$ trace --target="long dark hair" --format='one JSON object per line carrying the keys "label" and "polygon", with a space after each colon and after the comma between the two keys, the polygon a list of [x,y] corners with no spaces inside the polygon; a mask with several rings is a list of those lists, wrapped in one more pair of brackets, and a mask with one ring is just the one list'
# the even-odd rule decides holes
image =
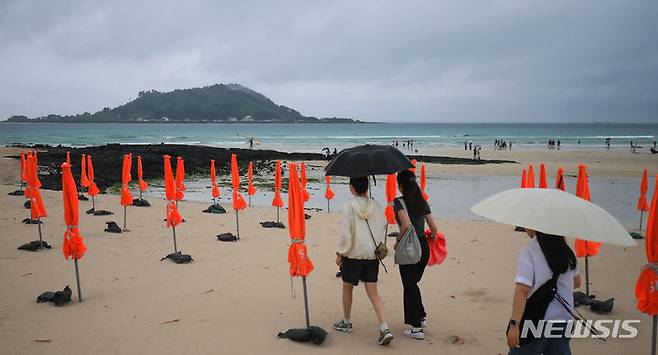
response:
{"label": "long dark hair", "polygon": [[562,274],[570,270],[574,270],[577,264],[577,260],[575,255],[571,248],[567,244],[564,237],[555,235],[551,235],[536,231],[535,239],[536,238],[551,270],[560,274]]}
{"label": "long dark hair", "polygon": [[409,170],[406,170],[397,174],[397,184],[402,187],[402,192],[403,198],[408,209],[409,214],[418,217],[425,211],[427,210],[427,203],[423,197],[420,188],[417,183],[413,172]]}

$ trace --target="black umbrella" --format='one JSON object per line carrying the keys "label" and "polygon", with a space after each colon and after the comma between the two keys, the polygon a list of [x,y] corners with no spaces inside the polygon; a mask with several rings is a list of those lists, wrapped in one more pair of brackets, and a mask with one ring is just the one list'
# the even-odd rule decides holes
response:
{"label": "black umbrella", "polygon": [[325,175],[337,176],[354,177],[377,175],[385,175],[402,171],[413,168],[411,161],[399,150],[393,146],[385,145],[363,145],[343,150],[335,156],[325,168]]}

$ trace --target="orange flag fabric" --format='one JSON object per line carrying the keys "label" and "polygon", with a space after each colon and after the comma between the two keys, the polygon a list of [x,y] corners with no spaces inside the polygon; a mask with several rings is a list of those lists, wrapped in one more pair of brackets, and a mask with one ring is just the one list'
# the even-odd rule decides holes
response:
{"label": "orange flag fabric", "polygon": [[385,214],[388,224],[396,224],[395,213],[392,204],[395,198],[397,193],[397,189],[396,174],[388,174],[386,180],[386,188],[385,186],[386,193],[386,198],[387,204],[385,208]]}
{"label": "orange flag fabric", "polygon": [[310,196],[307,190],[307,182],[306,171],[306,167],[304,162],[301,162],[300,170],[301,178],[301,185],[304,202],[308,201],[310,197]]}
{"label": "orange flag fabric", "polygon": [[122,173],[121,203],[122,206],[129,206],[133,204],[133,197],[129,189],[129,184],[132,179],[131,176],[132,158],[132,154],[126,154],[123,156]]}
{"label": "orange flag fabric", "polygon": [[237,161],[237,157],[234,153],[231,156],[231,164],[232,186],[233,187],[232,198],[233,208],[237,211],[244,209],[248,206],[242,195],[239,191],[240,187],[240,180],[238,166]]}
{"label": "orange flag fabric", "polygon": [[90,183],[87,174],[86,159],[86,155],[82,154],[81,163],[80,187],[89,187]]}
{"label": "orange flag fabric", "polygon": [[564,171],[564,170],[561,166],[559,169],[558,167],[556,178],[556,189],[561,189],[559,190],[565,191]]}
{"label": "orange flag fabric", "polygon": [[86,252],[87,248],[84,243],[83,238],[80,234],[78,226],[79,215],[78,206],[78,195],[76,185],[71,170],[71,165],[66,163],[62,165],[62,190],[64,210],[64,220],[66,227],[64,234],[62,249],[65,259],[71,258],[78,260],[82,258]]}
{"label": "orange flag fabric", "polygon": [[173,171],[171,165],[171,157],[168,155],[164,155],[164,169],[165,191],[165,196],[168,201],[166,208],[166,227],[174,227],[181,223],[183,218],[178,211],[175,203],[177,194],[176,189],[175,181]]}
{"label": "orange flag fabric", "polygon": [[251,196],[255,194],[256,192],[256,190],[253,184],[253,163],[251,162],[249,162],[248,169],[248,189],[247,191],[249,196]]}
{"label": "orange flag fabric", "polygon": [[184,182],[185,177],[184,162],[181,156],[177,157],[176,174],[175,178],[176,198],[177,201],[182,201],[184,197],[184,193],[186,189]]}
{"label": "orange flag fabric", "polygon": [[211,193],[213,198],[219,198],[220,196],[220,191],[217,184],[216,179],[216,175],[215,160],[211,160],[211,165],[210,170],[212,191]]}
{"label": "orange flag fabric", "polygon": [[148,183],[146,183],[143,179],[143,173],[141,156],[137,155],[137,165],[138,179],[139,189],[141,192],[145,192],[148,188]]}
{"label": "orange flag fabric", "polygon": [[[575,239],[575,252],[577,257],[594,256],[598,254],[601,244],[601,243],[589,241],[579,239]],[[579,170],[577,180],[576,194],[577,196],[586,200],[591,201],[587,174],[585,165],[579,165]]]}
{"label": "orange flag fabric", "polygon": [[540,175],[539,188],[548,188],[545,165],[546,164],[542,163],[540,165]]}
{"label": "orange flag fabric", "polygon": [[526,187],[529,188],[533,188],[535,187],[534,174],[533,166],[531,163],[528,167],[527,176]]}
{"label": "orange flag fabric", "polygon": [[658,262],[658,175],[655,176],[655,188],[649,211],[649,215],[646,229],[645,240],[645,246],[648,264],[643,267],[636,284],[635,293],[637,300],[637,309],[642,312],[652,315],[658,315],[658,288],[655,286],[658,285],[658,279],[656,263]]}
{"label": "orange flag fabric", "polygon": [[329,176],[325,176],[326,187],[325,192],[325,198],[328,200],[330,200],[334,198],[335,194],[332,190],[331,187],[331,177]]}
{"label": "orange flag fabric", "polygon": [[307,253],[307,248],[304,242],[305,236],[305,221],[304,200],[302,187],[298,177],[297,166],[293,163],[289,163],[289,169],[290,175],[288,189],[288,214],[289,234],[291,238],[291,243],[288,254],[288,259],[290,268],[288,273],[292,276],[300,276],[305,277],[309,275],[313,269],[313,265]]}
{"label": "orange flag fabric", "polygon": [[521,188],[527,188],[527,173],[525,167],[522,172],[521,184]]}
{"label": "orange flag fabric", "polygon": [[89,181],[88,194],[91,196],[97,196],[100,191],[94,181],[94,171],[93,167],[92,158],[90,155],[87,155],[87,176]]}
{"label": "orange flag fabric", "polygon": [[648,205],[646,196],[648,189],[648,170],[644,169],[642,178],[640,186],[640,196],[637,203],[637,210],[642,211],[649,211],[649,205]]}
{"label": "orange flag fabric", "polygon": [[276,162],[275,174],[274,185],[274,196],[272,202],[272,207],[283,207],[284,204],[281,196],[282,178],[281,167],[281,163],[279,159]]}
{"label": "orange flag fabric", "polygon": [[420,180],[420,186],[423,198],[427,201],[429,201],[429,195],[425,192],[426,184],[426,177],[425,164],[421,165]]}

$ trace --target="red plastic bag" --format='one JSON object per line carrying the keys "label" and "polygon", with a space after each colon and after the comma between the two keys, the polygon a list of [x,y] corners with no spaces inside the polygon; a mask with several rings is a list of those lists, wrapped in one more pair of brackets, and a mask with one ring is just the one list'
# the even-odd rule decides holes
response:
{"label": "red plastic bag", "polygon": [[445,259],[447,255],[447,248],[445,236],[443,233],[437,231],[436,235],[434,239],[429,238],[431,231],[426,229],[425,234],[428,239],[430,254],[428,262],[428,266],[440,265]]}

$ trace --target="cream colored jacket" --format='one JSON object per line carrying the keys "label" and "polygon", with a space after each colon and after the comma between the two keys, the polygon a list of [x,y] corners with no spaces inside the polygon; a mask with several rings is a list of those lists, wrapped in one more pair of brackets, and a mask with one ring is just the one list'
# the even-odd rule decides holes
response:
{"label": "cream colored jacket", "polygon": [[[384,241],[386,230],[386,220],[383,209],[378,202],[370,198],[358,196],[344,203],[342,207],[342,232],[338,241],[337,254],[353,259],[375,259],[375,253],[376,245]],[[367,218],[369,225],[374,237],[374,243],[366,223]]]}

